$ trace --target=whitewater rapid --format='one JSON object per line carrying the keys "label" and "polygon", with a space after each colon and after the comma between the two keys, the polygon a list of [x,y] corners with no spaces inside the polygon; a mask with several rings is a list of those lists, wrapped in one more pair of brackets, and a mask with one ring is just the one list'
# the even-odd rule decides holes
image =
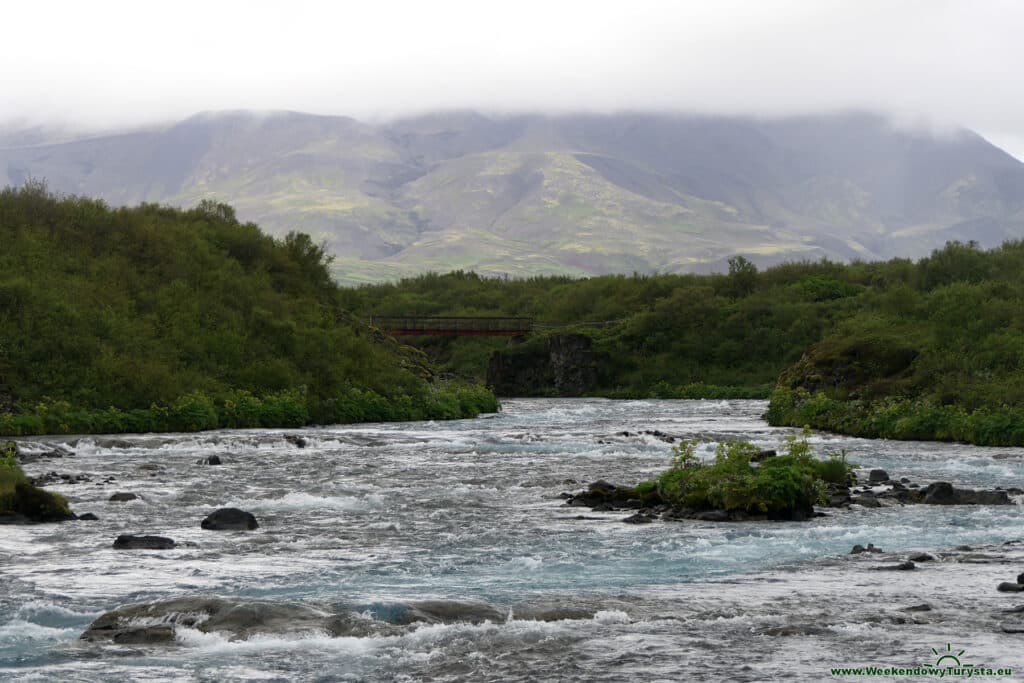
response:
{"label": "whitewater rapid", "polygon": [[[905,666],[936,660],[931,650],[951,643],[977,662],[1024,670],[1022,635],[1002,632],[1022,600],[994,589],[1024,570],[1023,506],[963,507],[918,506],[844,510],[807,522],[710,523],[689,520],[636,526],[621,523],[624,513],[595,513],[562,506],[561,494],[600,478],[632,485],[667,466],[671,446],[645,430],[701,440],[700,453],[709,458],[717,440],[740,438],[777,449],[791,430],[768,427],[760,417],[766,406],[760,401],[615,401],[609,400],[505,400],[503,413],[465,421],[207,432],[198,434],[56,437],[21,441],[28,454],[66,446],[74,456],[30,461],[24,468],[34,477],[52,470],[90,480],[53,485],[79,513],[94,512],[99,521],[0,527],[0,677],[16,680],[630,680],[830,679],[829,668],[875,663]],[[122,605],[186,596],[302,604],[345,619],[341,634],[286,630],[246,638],[182,627],[171,646],[148,647],[85,643],[77,638],[98,615]],[[913,442],[885,442],[817,434],[810,439],[818,453],[846,449],[851,461],[923,483],[941,480],[969,488],[1024,485],[1024,450]],[[261,526],[253,532],[208,532],[198,527],[205,514],[226,505],[253,512]],[[169,535],[179,546],[167,551],[114,551],[110,544],[122,533]],[[939,558],[907,573],[874,570],[918,550]],[[426,602],[440,606],[440,617],[407,623],[409,611]],[[856,543],[884,548],[885,556],[849,556]],[[133,492],[141,498],[123,504],[108,501],[113,492]],[[223,466],[199,464],[217,454]]]}

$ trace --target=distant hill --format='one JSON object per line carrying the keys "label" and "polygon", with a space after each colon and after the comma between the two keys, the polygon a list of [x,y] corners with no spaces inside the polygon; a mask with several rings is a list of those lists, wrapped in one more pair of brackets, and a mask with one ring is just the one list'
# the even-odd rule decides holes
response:
{"label": "distant hill", "polygon": [[895,127],[878,115],[850,114],[764,119],[642,114],[489,117],[473,112],[440,113],[373,125],[346,118],[290,113],[223,112],[198,115],[171,126],[79,139],[49,139],[37,130],[0,132],[0,184],[19,184],[30,177],[46,180],[53,191],[100,197],[115,205],[161,201],[190,207],[206,197],[233,204],[239,215],[277,234],[300,229],[327,243],[341,281],[377,280],[428,270],[471,269],[490,274],[720,271],[727,257],[739,253],[762,265],[795,258],[870,259],[922,255],[949,240],[978,241],[983,247],[1024,236],[1024,165],[968,130],[940,136]]}

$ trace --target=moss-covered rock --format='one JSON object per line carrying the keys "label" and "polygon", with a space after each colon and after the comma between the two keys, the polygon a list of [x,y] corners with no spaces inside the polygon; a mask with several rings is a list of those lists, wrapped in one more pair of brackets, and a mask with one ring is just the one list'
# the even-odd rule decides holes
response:
{"label": "moss-covered rock", "polygon": [[24,474],[16,459],[17,447],[12,441],[7,443],[0,454],[0,523],[55,522],[75,519],[76,517],[70,510],[66,499],[58,494],[46,491],[32,484]]}

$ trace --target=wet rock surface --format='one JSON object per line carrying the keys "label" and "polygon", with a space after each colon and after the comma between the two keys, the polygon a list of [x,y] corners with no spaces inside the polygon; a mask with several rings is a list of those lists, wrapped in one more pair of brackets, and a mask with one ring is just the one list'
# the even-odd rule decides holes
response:
{"label": "wet rock surface", "polygon": [[248,512],[235,508],[219,508],[203,519],[200,525],[202,529],[220,531],[240,531],[257,529],[259,525],[254,515]]}
{"label": "wet rock surface", "polygon": [[135,535],[125,534],[117,537],[113,544],[113,549],[124,550],[132,550],[136,549],[153,550],[160,550],[173,549],[176,545],[175,541],[166,537],[151,535]]}
{"label": "wet rock surface", "polygon": [[175,643],[175,631],[180,628],[192,628],[206,633],[221,632],[233,639],[243,639],[259,634],[273,634],[317,631],[341,636],[343,629],[339,629],[334,616],[327,612],[299,604],[253,600],[234,600],[200,597],[187,597],[153,602],[125,605],[102,615],[93,622],[79,638],[86,641],[108,641],[120,644],[168,645]]}

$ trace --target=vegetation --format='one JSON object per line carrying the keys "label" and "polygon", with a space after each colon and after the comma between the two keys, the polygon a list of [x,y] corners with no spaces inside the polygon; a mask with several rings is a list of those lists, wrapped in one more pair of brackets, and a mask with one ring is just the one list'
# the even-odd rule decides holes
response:
{"label": "vegetation", "polygon": [[[734,258],[726,275],[608,276],[577,280],[562,276],[507,280],[460,272],[342,290],[344,305],[361,315],[531,315],[547,334],[568,330],[588,335],[601,362],[592,395],[625,398],[771,398],[768,418],[771,424],[813,427],[872,437],[957,440],[990,445],[1024,445],[1024,294],[1024,242],[1009,242],[992,251],[954,242],[915,263],[907,259],[843,265],[827,261],[790,263],[759,271],[746,259]],[[416,342],[446,371],[479,379],[485,376],[488,358],[496,351],[512,355],[533,345],[500,339],[426,338]],[[551,395],[553,387],[536,386],[536,395]]]}
{"label": "vegetation", "polygon": [[6,516],[19,515],[33,521],[59,521],[75,518],[68,506],[67,500],[58,494],[45,491],[31,484],[21,469],[16,459],[16,446],[8,441],[0,450],[0,517]]}
{"label": "vegetation", "polygon": [[0,434],[21,435],[47,432],[97,432],[195,430],[223,427],[277,427],[371,420],[441,419],[471,416],[498,408],[494,396],[480,386],[433,381],[433,371],[422,353],[373,331],[347,314],[329,272],[331,260],[307,235],[292,233],[279,240],[263,234],[255,224],[238,222],[230,206],[207,201],[188,211],[150,204],[112,210],[100,201],[76,197],[56,198],[41,183],[31,182],[19,189],[0,190],[0,385],[17,399],[14,411],[0,412]]}
{"label": "vegetation", "polygon": [[[684,442],[674,447],[673,465],[653,482],[661,498],[677,506],[692,510],[715,510],[780,519],[801,519],[813,514],[813,506],[823,502],[827,484],[847,485],[853,467],[845,461],[845,453],[822,460],[813,458],[805,433],[804,438],[789,436],[786,454],[755,461],[759,449],[749,442],[735,441],[718,444],[714,462],[703,464],[695,455],[696,441]],[[651,487],[650,482],[636,488]]]}

